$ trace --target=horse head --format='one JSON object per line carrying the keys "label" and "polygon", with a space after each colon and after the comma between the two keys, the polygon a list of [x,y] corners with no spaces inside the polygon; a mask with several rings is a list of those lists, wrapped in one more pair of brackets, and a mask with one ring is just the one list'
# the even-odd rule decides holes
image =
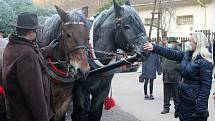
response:
{"label": "horse head", "polygon": [[90,67],[88,63],[87,53],[88,37],[88,29],[86,26],[86,19],[88,12],[88,7],[83,7],[82,9],[73,11],[68,13],[62,9],[57,6],[55,6],[58,14],[62,20],[61,27],[62,38],[59,43],[59,50],[62,56],[63,54],[64,56],[64,58],[68,64],[67,67],[67,69],[75,75],[79,75],[77,76],[83,78],[86,78],[87,74],[89,71]]}
{"label": "horse head", "polygon": [[125,0],[125,4],[122,6],[118,5],[115,0],[113,0],[113,7],[115,15],[115,23],[116,27],[115,30],[116,34],[115,35],[115,45],[119,48],[124,50],[127,52],[137,53],[138,54],[143,55],[144,51],[145,52],[143,48],[144,43],[147,41],[147,35],[144,27],[142,21],[137,12],[131,5],[129,1],[130,0]]}

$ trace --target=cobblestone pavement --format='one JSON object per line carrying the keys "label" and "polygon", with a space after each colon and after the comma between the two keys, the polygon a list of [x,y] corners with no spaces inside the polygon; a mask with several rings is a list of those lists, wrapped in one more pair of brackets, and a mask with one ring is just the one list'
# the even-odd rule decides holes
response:
{"label": "cobblestone pavement", "polygon": [[[136,117],[129,113],[122,110],[120,107],[117,106],[115,107],[110,110],[103,110],[103,113],[101,121],[140,121],[140,120],[136,118]],[[67,114],[66,121],[71,121],[71,117],[70,116],[71,112],[68,112]]]}
{"label": "cobblestone pavement", "polygon": [[[137,73],[122,73],[118,74],[115,74],[115,75],[112,81],[113,98],[115,99],[117,105],[123,110],[133,115],[142,121],[179,121],[179,119],[175,119],[174,116],[174,108],[172,100],[171,102],[170,113],[166,114],[161,114],[161,112],[163,108],[163,85],[162,76],[157,76],[157,77],[154,81],[154,88],[153,92],[155,99],[156,100],[144,100],[143,85],[143,83],[139,83],[138,80],[139,74]],[[209,111],[210,115],[208,119],[208,121],[214,121],[215,117],[215,108],[214,101],[212,97],[212,93],[215,92],[215,82],[213,82],[211,93],[209,100]]]}
{"label": "cobblestone pavement", "polygon": [[[162,111],[163,105],[163,87],[162,76],[158,76],[154,81],[154,88],[153,92],[155,99],[156,100],[144,100],[143,88],[143,84],[138,82],[138,73],[122,73],[118,74],[115,74],[115,75],[112,81],[112,85],[113,97],[116,102],[116,107],[108,111],[104,110],[103,112],[102,119],[101,121],[179,121],[179,119],[175,119],[174,116],[174,109],[173,102],[171,102],[170,113],[164,115],[159,113]],[[208,121],[214,121],[215,117],[215,111],[214,102],[211,95],[209,101],[209,107],[210,117],[209,115]],[[213,82],[213,84],[211,94],[215,92],[215,82]],[[70,120],[72,119],[68,120],[66,121],[72,121]]]}
{"label": "cobblestone pavement", "polygon": [[101,121],[142,121],[136,118],[136,117],[131,114],[127,112],[126,112],[119,107],[118,106],[112,109],[107,111],[108,110],[104,110],[103,113]]}

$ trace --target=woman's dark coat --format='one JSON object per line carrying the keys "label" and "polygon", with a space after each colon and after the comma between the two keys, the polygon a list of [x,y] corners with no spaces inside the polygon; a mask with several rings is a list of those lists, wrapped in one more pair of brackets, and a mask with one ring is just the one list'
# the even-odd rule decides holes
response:
{"label": "woman's dark coat", "polygon": [[156,72],[158,72],[160,74],[161,69],[160,66],[159,56],[158,55],[154,53],[150,53],[150,54],[145,63],[142,64],[142,71],[141,78],[144,79],[156,79]]}
{"label": "woman's dark coat", "polygon": [[193,63],[191,60],[192,56],[192,52],[190,51],[185,52],[181,51],[169,50],[171,49],[164,48],[158,45],[153,45],[153,52],[157,53],[160,55],[172,60],[180,62],[180,73],[183,79],[182,83],[179,87],[179,108],[178,112],[180,120],[193,121],[195,121],[196,118],[207,117],[209,116],[208,109],[208,101],[210,93],[212,82],[212,72],[214,65],[210,62],[203,58],[202,56],[198,55],[194,61]]}
{"label": "woman's dark coat", "polygon": [[5,49],[3,56],[3,83],[5,91],[5,96],[7,115],[10,121],[49,121],[49,119],[53,117],[53,112],[51,104],[51,96],[50,83],[46,71],[46,67],[44,59],[42,55],[34,45],[34,44],[27,40],[23,38],[18,37],[14,35],[10,35],[9,42]]}

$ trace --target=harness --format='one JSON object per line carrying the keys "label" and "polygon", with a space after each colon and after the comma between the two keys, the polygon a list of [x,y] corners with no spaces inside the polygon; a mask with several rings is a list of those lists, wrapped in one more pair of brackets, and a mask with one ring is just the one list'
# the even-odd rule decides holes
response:
{"label": "harness", "polygon": [[[135,44],[140,37],[144,37],[145,34],[142,32],[141,32],[134,37],[130,39],[126,38],[126,33],[124,27],[125,20],[128,20],[128,22],[132,23],[132,16],[127,16],[129,17],[121,18],[116,18],[115,22],[116,24],[116,28],[115,43],[117,46],[123,48],[128,51],[134,48],[135,46]],[[142,29],[137,25],[135,25],[139,28],[137,29]],[[138,34],[137,30],[136,31]]]}
{"label": "harness", "polygon": [[0,95],[4,95],[5,93],[4,89],[0,84]]}
{"label": "harness", "polygon": [[[54,57],[54,60],[56,60],[56,62],[53,62],[53,59],[52,61],[50,57],[48,60],[48,70],[49,78],[53,81],[51,82],[58,83],[70,83],[75,81],[79,79],[71,70],[75,68],[70,64],[70,59],[69,54],[74,52],[75,51],[79,49],[86,49],[88,48],[84,45],[79,45],[74,48],[70,49],[69,48],[67,44],[66,39],[64,39],[65,34],[64,34],[63,30],[58,36],[57,39],[62,40],[63,40],[64,48],[64,56],[65,60],[62,60],[58,57]],[[63,24],[63,26],[70,25],[84,25],[84,22],[67,22]],[[74,36],[72,36],[75,41],[77,41],[77,38]],[[63,71],[62,69],[63,67]]]}
{"label": "harness", "polygon": [[[125,25],[123,25],[125,20],[129,20],[127,21],[132,22],[132,16],[129,16],[122,19],[123,18],[116,18],[115,23],[116,25],[114,42],[117,47],[120,48],[124,49],[124,50],[128,51],[134,48],[135,47],[134,42],[135,44],[140,37],[144,37],[144,33],[142,32],[141,32],[136,36],[135,37],[130,39],[126,38],[126,36],[124,35],[126,35],[125,31],[123,27]],[[107,53],[110,54],[112,53],[114,55],[112,52],[96,51],[95,50],[90,52],[92,52],[91,56],[92,54],[94,61],[98,66],[103,67],[105,66],[100,62],[96,56],[95,52],[99,52],[99,53],[103,52],[102,53],[107,55]],[[95,24],[94,22],[90,31],[90,40],[89,42],[91,46],[90,48],[92,49],[94,48],[93,45],[94,36],[96,39],[94,32],[94,24]],[[99,25],[100,25],[106,20],[102,19],[104,20],[100,22]],[[98,29],[98,25],[95,29],[96,30]],[[115,53],[115,55],[117,54],[119,53]],[[141,29],[140,27],[139,29]],[[120,55],[122,55],[121,53]],[[126,61],[126,58],[125,59]]]}

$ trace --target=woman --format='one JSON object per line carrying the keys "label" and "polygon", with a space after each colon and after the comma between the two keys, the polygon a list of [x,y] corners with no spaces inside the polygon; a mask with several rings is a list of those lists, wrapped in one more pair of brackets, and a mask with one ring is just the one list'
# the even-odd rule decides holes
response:
{"label": "woman", "polygon": [[[155,78],[156,80],[156,70],[160,76],[161,71],[160,73],[160,67],[159,56],[157,54],[153,53],[151,53],[148,58],[146,62],[142,64],[142,74],[140,76],[140,81],[141,79],[143,83],[144,81],[144,92],[145,96],[144,99],[147,100],[154,100],[153,93],[153,82]],[[150,94],[149,96],[147,92],[148,82],[150,85]]]}
{"label": "woman", "polygon": [[213,64],[212,55],[209,51],[208,46],[209,48],[209,41],[208,43],[206,36],[202,33],[196,32],[191,34],[189,39],[189,43],[192,47],[191,50],[185,51],[186,52],[173,50],[166,48],[164,48],[160,46],[155,44],[147,43],[144,45],[144,49],[151,51],[167,58],[168,59],[180,62],[180,73],[183,79],[183,80],[179,87],[179,105],[178,114],[180,121],[207,121],[208,115],[209,117],[208,106],[208,100],[210,93],[212,81],[212,71],[214,66]]}

